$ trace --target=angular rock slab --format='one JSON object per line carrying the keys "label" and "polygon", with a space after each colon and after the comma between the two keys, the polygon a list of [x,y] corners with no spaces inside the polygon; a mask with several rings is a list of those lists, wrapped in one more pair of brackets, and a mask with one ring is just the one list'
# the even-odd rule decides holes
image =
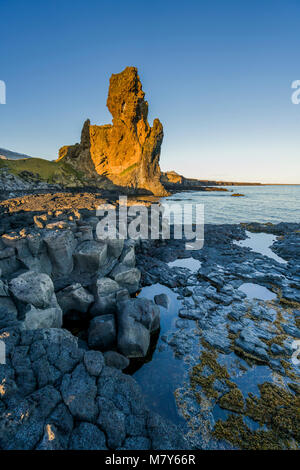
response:
{"label": "angular rock slab", "polygon": [[78,266],[80,271],[89,273],[90,272],[95,273],[106,263],[107,259],[107,244],[100,241],[86,241],[79,244],[75,250],[74,257]]}
{"label": "angular rock slab", "polygon": [[140,271],[136,268],[131,268],[123,264],[119,264],[112,272],[112,276],[117,283],[121,286],[128,290],[130,294],[137,292],[139,288],[139,284],[141,276]]}
{"label": "angular rock slab", "polygon": [[71,273],[73,269],[74,265],[73,260],[73,253],[77,242],[76,241],[73,234],[69,229],[65,231],[61,230],[59,231],[49,231],[44,237],[44,241],[46,244],[48,249],[48,253],[53,266],[52,274],[56,277],[64,276]]}
{"label": "angular rock slab", "polygon": [[97,280],[94,287],[95,301],[90,310],[91,315],[95,316],[108,314],[115,313],[117,308],[117,302],[121,297],[126,298],[130,298],[127,290],[119,286],[117,282],[107,277],[104,277]]}
{"label": "angular rock slab", "polygon": [[51,307],[46,309],[37,309],[32,305],[30,309],[25,315],[25,319],[23,323],[25,329],[30,330],[49,328],[61,328],[62,324],[62,311],[59,306],[55,307]]}

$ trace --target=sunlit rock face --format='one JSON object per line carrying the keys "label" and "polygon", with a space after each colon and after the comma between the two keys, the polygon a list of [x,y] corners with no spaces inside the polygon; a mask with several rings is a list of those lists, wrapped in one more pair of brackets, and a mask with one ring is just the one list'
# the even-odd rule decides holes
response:
{"label": "sunlit rock face", "polygon": [[59,153],[59,159],[63,158],[78,170],[82,171],[94,178],[99,175],[106,178],[115,185],[150,192],[156,195],[166,195],[167,193],[160,181],[161,172],[159,165],[160,154],[163,137],[163,127],[159,120],[155,119],[151,128],[147,119],[148,111],[148,103],[144,99],[145,94],[142,89],[142,85],[136,67],[128,67],[122,72],[111,76],[107,102],[107,106],[113,117],[113,124],[99,126],[90,124],[89,119],[84,123],[80,144],[62,147]]}

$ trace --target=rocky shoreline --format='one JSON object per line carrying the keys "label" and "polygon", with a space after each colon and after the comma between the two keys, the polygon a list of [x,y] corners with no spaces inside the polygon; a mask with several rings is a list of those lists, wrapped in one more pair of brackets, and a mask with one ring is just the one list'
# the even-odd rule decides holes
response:
{"label": "rocky shoreline", "polygon": [[[300,224],[281,223],[276,225],[268,224],[226,225],[206,225],[204,248],[197,252],[186,252],[181,241],[174,240],[146,251],[137,257],[138,265],[142,272],[142,283],[159,287],[157,283],[168,286],[170,298],[173,292],[177,295],[173,326],[165,331],[155,347],[163,352],[154,359],[163,368],[162,359],[166,350],[171,349],[177,360],[174,369],[183,369],[181,377],[174,380],[173,392],[179,417],[185,417],[184,433],[193,447],[205,449],[298,449],[300,444],[300,391],[299,387],[300,323],[300,249]],[[275,239],[272,249],[263,254],[242,245],[249,236],[254,238],[266,234],[269,245]],[[192,269],[195,259],[202,263],[200,268]],[[174,266],[174,259],[187,262]]]}
{"label": "rocky shoreline", "polygon": [[[149,300],[131,297],[139,288],[140,272],[135,266],[135,251],[133,243],[121,240],[100,241],[95,238],[95,226],[99,220],[92,214],[84,218],[77,210],[37,216],[26,212],[26,228],[12,230],[16,224],[15,216],[11,216],[11,230],[2,235],[0,256],[1,278],[1,306],[0,337],[6,346],[6,364],[0,365],[1,416],[0,421],[0,448],[5,449],[132,449],[187,448],[187,444],[174,425],[165,421],[145,407],[141,392],[133,379],[120,371],[130,363],[128,358],[145,355],[149,347],[151,332],[159,328],[159,308]],[[62,327],[69,322],[80,322],[85,320],[89,322],[84,338],[76,337]]]}
{"label": "rocky shoreline", "polygon": [[[36,210],[9,201],[1,205],[2,213],[0,259],[1,276],[0,307],[0,340],[6,345],[6,364],[0,364],[0,449],[178,449],[201,448],[257,448],[261,442],[262,447],[290,448],[299,446],[299,369],[294,342],[300,339],[300,269],[300,224],[206,225],[204,249],[193,252],[185,252],[183,240],[162,241],[98,240],[95,231],[98,220],[92,206],[53,210]],[[157,413],[145,397],[152,378],[141,389],[135,379],[121,370],[127,371],[128,363],[146,356],[160,330],[156,351],[167,349],[186,365],[184,374],[173,395],[179,414],[185,421],[185,426],[180,426]],[[157,284],[168,287],[178,298],[178,309],[173,327],[164,332],[161,318],[169,308],[169,295],[158,295],[152,300],[139,295],[140,288]],[[247,231],[254,233],[269,233],[279,237],[273,247],[283,263],[235,243],[247,239]],[[244,284],[256,284],[273,293],[272,299],[267,301],[252,299],[241,289]],[[235,375],[250,376],[256,370],[260,398],[242,388]],[[187,268],[168,265],[174,260],[192,258],[202,264],[194,273]],[[277,384],[260,380],[260,367],[277,376]],[[218,421],[214,412],[217,406],[228,414]],[[261,424],[261,428],[251,426],[245,417]],[[169,376],[161,363],[164,380]]]}

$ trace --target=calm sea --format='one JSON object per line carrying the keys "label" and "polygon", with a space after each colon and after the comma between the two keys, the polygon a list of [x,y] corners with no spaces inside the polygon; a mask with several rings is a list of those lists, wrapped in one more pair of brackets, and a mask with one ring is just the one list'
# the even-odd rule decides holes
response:
{"label": "calm sea", "polygon": [[[295,222],[300,223],[300,185],[294,186],[275,186],[233,186],[227,187],[228,192],[197,192],[191,191],[178,193],[166,198],[162,198],[162,202],[166,202],[174,204],[204,204],[205,223],[210,223],[221,224],[226,223],[259,222],[263,223],[270,222],[274,223],[285,222]],[[242,197],[232,197],[232,193],[240,193],[245,195]]]}

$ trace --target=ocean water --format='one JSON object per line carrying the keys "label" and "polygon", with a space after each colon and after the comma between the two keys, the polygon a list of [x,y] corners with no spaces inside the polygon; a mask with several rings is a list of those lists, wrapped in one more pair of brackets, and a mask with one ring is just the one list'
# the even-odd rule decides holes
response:
{"label": "ocean water", "polygon": [[263,255],[273,259],[282,264],[287,264],[287,261],[280,257],[270,248],[273,244],[276,241],[277,237],[271,234],[265,233],[252,233],[246,230],[246,235],[248,237],[244,240],[234,241],[233,243],[239,246],[243,247],[247,247],[254,251],[262,254]]}
{"label": "ocean water", "polygon": [[[161,202],[164,203],[180,205],[185,204],[204,204],[204,219],[205,223],[223,224],[224,223],[237,223],[260,222],[258,223],[300,222],[300,185],[290,186],[275,186],[227,186],[228,192],[200,192],[190,191],[179,193],[173,195],[162,199]],[[239,193],[245,195],[242,197],[232,197],[232,193]],[[193,213],[188,206],[184,208],[189,214]],[[180,211],[179,206],[177,213]]]}
{"label": "ocean water", "polygon": [[196,273],[200,268],[202,264],[199,260],[195,259],[192,257],[188,258],[186,258],[178,259],[174,261],[168,263],[168,266],[171,267],[177,267],[186,268],[190,270],[191,272]]}

